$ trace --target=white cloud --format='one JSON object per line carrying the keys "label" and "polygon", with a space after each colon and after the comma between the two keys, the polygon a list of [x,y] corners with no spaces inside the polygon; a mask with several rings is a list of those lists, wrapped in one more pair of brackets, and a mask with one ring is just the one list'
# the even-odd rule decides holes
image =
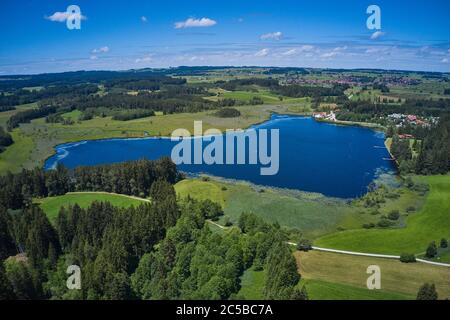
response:
{"label": "white cloud", "polygon": [[290,56],[294,55],[298,53],[298,50],[296,49],[291,49],[287,51],[281,54],[285,56]]}
{"label": "white cloud", "polygon": [[110,50],[108,46],[102,46],[104,47],[94,49],[93,48],[92,53],[106,53],[110,51],[108,50]]}
{"label": "white cloud", "polygon": [[149,62],[153,61],[152,57],[150,55],[146,55],[148,56],[145,56],[141,58],[137,58],[135,61],[135,63]]}
{"label": "white cloud", "polygon": [[258,57],[264,57],[268,55],[269,53],[269,49],[265,48],[255,53],[255,56]]}
{"label": "white cloud", "polygon": [[377,31],[375,32],[371,35],[370,39],[374,40],[378,39],[386,34],[386,33],[381,31]]}
{"label": "white cloud", "polygon": [[98,58],[99,57],[95,55],[91,55],[90,58],[92,60],[97,60]]}
{"label": "white cloud", "polygon": [[449,63],[449,59],[448,58],[444,58],[440,61],[443,63]]}
{"label": "white cloud", "polygon": [[177,22],[175,24],[175,29],[187,28],[196,27],[210,27],[216,25],[217,23],[216,21],[209,18],[205,18],[197,19],[190,18],[185,21]]}
{"label": "white cloud", "polygon": [[85,20],[88,18],[87,17],[80,14],[81,13],[76,13],[60,12],[56,12],[50,16],[48,16],[44,17],[48,20],[55,22],[64,22],[68,19],[76,19]]}
{"label": "white cloud", "polygon": [[303,53],[307,53],[312,51],[316,48],[312,45],[302,45],[302,46],[295,48],[290,49],[282,53],[280,53],[284,56],[290,56]]}
{"label": "white cloud", "polygon": [[300,47],[299,50],[301,52],[305,52],[312,51],[314,48],[314,46],[310,45],[304,45]]}
{"label": "white cloud", "polygon": [[348,48],[347,46],[344,46],[340,47],[336,47],[332,50],[335,52],[339,52],[347,50]]}
{"label": "white cloud", "polygon": [[283,33],[279,31],[277,32],[269,33],[261,35],[260,38],[262,40],[277,40],[277,41],[282,39],[283,37]]}
{"label": "white cloud", "polygon": [[141,20],[143,23],[147,23],[148,21],[147,17],[146,16],[142,16],[141,19]]}
{"label": "white cloud", "polygon": [[338,55],[339,53],[337,51],[333,51],[331,52],[325,53],[321,55],[321,57],[327,59],[332,58]]}

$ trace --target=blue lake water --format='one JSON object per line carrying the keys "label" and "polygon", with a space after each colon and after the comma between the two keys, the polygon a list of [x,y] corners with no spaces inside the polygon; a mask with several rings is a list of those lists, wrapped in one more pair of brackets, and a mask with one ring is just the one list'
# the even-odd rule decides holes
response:
{"label": "blue lake water", "polygon": [[[245,180],[255,184],[283,188],[296,189],[304,191],[321,193],[327,196],[343,198],[354,198],[367,193],[367,186],[382,174],[395,174],[395,168],[392,161],[385,160],[391,158],[384,146],[384,134],[367,128],[344,126],[318,122],[309,117],[274,115],[266,122],[253,126],[254,130],[267,129],[279,129],[280,143],[279,171],[275,176],[260,176],[261,165],[205,165],[184,164],[177,166],[180,170],[190,173],[204,173],[229,179]],[[153,138],[144,138],[140,139],[107,139],[64,144],[56,147],[56,154],[48,159],[45,164],[45,169],[52,169],[60,162],[69,168],[121,162],[145,158],[157,159],[163,156],[170,156],[173,146],[178,143],[169,139]],[[210,144],[205,141],[204,145]]]}

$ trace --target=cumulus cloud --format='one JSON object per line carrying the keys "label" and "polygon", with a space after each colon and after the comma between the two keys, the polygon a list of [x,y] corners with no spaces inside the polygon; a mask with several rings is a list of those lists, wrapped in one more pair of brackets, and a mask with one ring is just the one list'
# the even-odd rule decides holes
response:
{"label": "cumulus cloud", "polygon": [[216,21],[209,18],[205,18],[197,19],[190,18],[184,21],[178,22],[175,23],[175,29],[189,28],[196,27],[210,27],[216,25],[217,23]]}
{"label": "cumulus cloud", "polygon": [[440,61],[443,63],[449,63],[449,59],[448,58],[444,58]]}
{"label": "cumulus cloud", "polygon": [[258,57],[264,57],[268,55],[269,53],[269,49],[267,48],[265,48],[255,53],[255,56]]}
{"label": "cumulus cloud", "polygon": [[142,16],[141,19],[141,20],[143,23],[147,23],[148,21],[147,17],[146,16]]}
{"label": "cumulus cloud", "polygon": [[283,33],[279,31],[277,32],[269,33],[261,35],[260,38],[262,40],[277,40],[277,41],[282,39],[283,37]]}
{"label": "cumulus cloud", "polygon": [[375,40],[380,38],[386,34],[386,33],[381,31],[377,31],[375,32],[371,35],[370,39]]}
{"label": "cumulus cloud", "polygon": [[109,47],[107,46],[102,46],[104,47],[97,48],[92,50],[92,53],[106,53],[110,51]]}
{"label": "cumulus cloud", "polygon": [[79,13],[60,12],[56,12],[49,16],[44,17],[48,20],[55,22],[64,22],[69,19],[71,20],[76,19],[85,20],[88,18]]}
{"label": "cumulus cloud", "polygon": [[99,57],[95,55],[91,55],[90,58],[92,60],[97,60],[98,58]]}

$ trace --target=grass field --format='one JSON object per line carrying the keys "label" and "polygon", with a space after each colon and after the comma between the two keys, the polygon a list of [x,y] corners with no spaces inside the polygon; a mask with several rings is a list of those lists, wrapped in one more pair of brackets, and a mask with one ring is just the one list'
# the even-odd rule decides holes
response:
{"label": "grass field", "polygon": [[37,103],[29,103],[31,104],[27,104],[16,106],[16,110],[12,110],[1,112],[0,113],[0,126],[6,128],[7,121],[8,121],[11,116],[21,111],[27,110],[28,109],[37,108]]}
{"label": "grass field", "polygon": [[430,190],[422,209],[418,212],[409,216],[406,220],[406,227],[397,229],[379,230],[381,229],[363,230],[350,230],[328,235],[316,240],[315,245],[323,247],[361,252],[391,254],[414,253],[423,252],[431,241],[438,241],[442,238],[450,238],[450,175],[440,176],[419,177],[418,180],[428,183],[430,186]]}
{"label": "grass field", "polygon": [[110,202],[113,206],[124,207],[137,206],[143,203],[143,200],[141,200],[123,195],[103,193],[69,193],[63,196],[51,197],[40,199],[36,200],[36,201],[47,215],[50,221],[54,221],[57,217],[58,214],[61,207],[67,207],[71,205],[77,204],[83,208],[87,208],[92,202],[97,201],[106,201]]}
{"label": "grass field", "polygon": [[[363,297],[374,294],[373,298],[379,299],[381,295],[388,299],[397,298],[415,298],[419,288],[424,283],[435,283],[440,299],[450,298],[450,268],[430,265],[419,263],[406,264],[396,260],[356,256],[316,251],[295,253],[300,273],[306,281],[308,291],[317,292],[317,298],[332,298],[341,299],[347,295]],[[369,265],[376,265],[380,267],[381,273],[381,290],[374,292],[367,289],[366,282],[369,275],[366,271]],[[318,283],[309,288],[307,283],[311,280],[316,281],[322,281],[330,285]]]}
{"label": "grass field", "polygon": [[31,160],[31,156],[32,152],[35,147],[35,144],[32,137],[26,135],[22,133],[19,129],[15,129],[11,134],[14,141],[14,144],[7,148],[4,152],[0,153],[0,173],[4,173],[8,171],[17,172],[21,170],[25,164]]}
{"label": "grass field", "polygon": [[277,95],[266,90],[259,90],[255,92],[251,91],[228,91],[217,89],[213,91],[219,95],[205,97],[205,99],[213,101],[217,101],[221,99],[232,99],[246,103],[255,97],[259,98],[266,104],[285,104],[304,103],[309,102],[310,98],[293,98],[289,97],[281,96]]}
{"label": "grass field", "polygon": [[415,296],[398,293],[389,292],[381,290],[369,290],[366,288],[361,288],[354,286],[338,283],[327,282],[320,280],[308,279],[301,282],[306,288],[310,300],[410,300],[415,298]]}
{"label": "grass field", "polygon": [[265,275],[265,271],[256,271],[252,268],[245,271],[241,278],[241,288],[238,293],[238,297],[247,300],[263,300],[264,298],[263,289],[264,291]]}

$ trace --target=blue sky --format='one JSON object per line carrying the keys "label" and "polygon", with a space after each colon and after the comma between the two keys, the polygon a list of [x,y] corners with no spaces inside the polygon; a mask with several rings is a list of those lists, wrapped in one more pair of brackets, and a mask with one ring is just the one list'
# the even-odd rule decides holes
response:
{"label": "blue sky", "polygon": [[[376,68],[436,71],[450,72],[450,0],[406,1],[402,0],[376,1],[354,0],[339,1],[309,0],[248,1],[242,0],[169,0],[165,1],[141,0],[114,1],[96,0],[0,0],[0,15],[1,38],[0,47],[0,74],[20,74],[84,70],[117,70],[150,67],[164,67],[184,65],[233,65],[288,66],[342,68]],[[80,30],[69,30],[66,25],[64,13],[69,5],[79,5],[82,17]],[[373,3],[381,7],[381,30],[368,30],[366,8]]]}

